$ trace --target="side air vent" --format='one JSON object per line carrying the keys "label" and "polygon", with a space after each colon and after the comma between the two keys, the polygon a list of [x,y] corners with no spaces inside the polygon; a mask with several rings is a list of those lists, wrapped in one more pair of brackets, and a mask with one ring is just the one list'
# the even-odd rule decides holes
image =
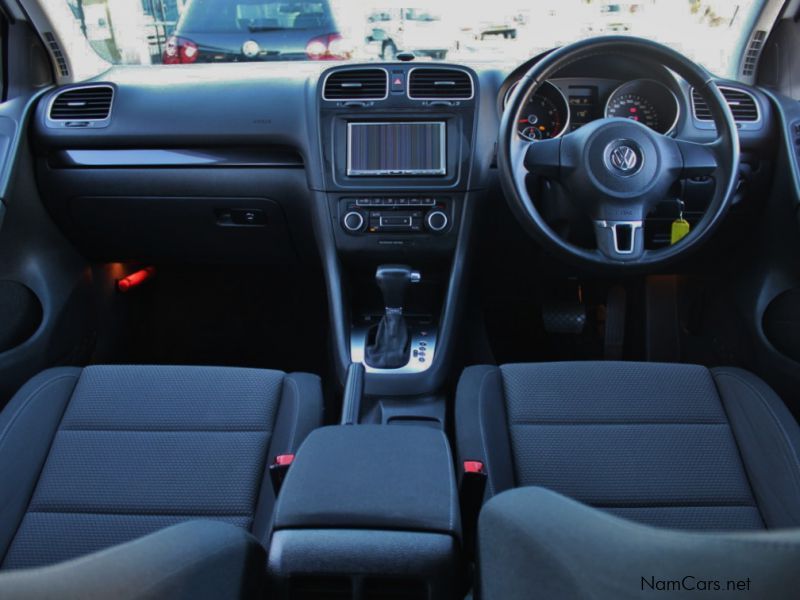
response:
{"label": "side air vent", "polygon": [[419,67],[410,70],[408,92],[409,98],[421,100],[467,100],[472,98],[474,93],[472,79],[468,72],[455,69],[433,68]]}
{"label": "side air vent", "polygon": [[65,57],[56,38],[52,32],[45,32],[43,35],[45,40],[56,63],[59,73],[61,77],[69,77],[69,71]]}
{"label": "side air vent", "polygon": [[323,99],[335,101],[346,100],[382,100],[388,96],[388,73],[383,69],[369,68],[371,69],[343,70],[332,72],[324,81]]}
{"label": "side air vent", "polygon": [[87,126],[91,123],[106,123],[110,116],[114,90],[110,85],[92,85],[74,88],[58,93],[53,100],[50,106],[48,117],[51,122],[64,124],[68,123],[72,126]]}
{"label": "side air vent", "polygon": [[753,34],[744,56],[742,64],[742,75],[746,77],[753,77],[758,64],[761,52],[767,36],[767,32],[763,30],[756,30]]}
{"label": "side air vent", "polygon": [[[720,87],[721,92],[727,101],[733,115],[735,121],[741,123],[750,123],[757,122],[760,117],[757,101],[752,94],[738,89],[726,87]],[[713,121],[711,112],[707,104],[697,91],[692,89],[692,102],[695,118],[700,121]]]}

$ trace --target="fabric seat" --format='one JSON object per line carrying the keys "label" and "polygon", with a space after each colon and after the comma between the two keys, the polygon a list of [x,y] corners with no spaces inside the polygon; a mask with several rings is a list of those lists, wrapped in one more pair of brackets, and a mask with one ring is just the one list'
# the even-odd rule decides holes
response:
{"label": "fabric seat", "polygon": [[479,581],[475,597],[484,600],[527,600],[531,598],[556,598],[560,600],[607,599],[621,600],[660,598],[753,598],[773,600],[796,600],[800,586],[800,529],[783,529],[776,531],[699,532],[646,526],[581,504],[549,490],[527,487],[503,492],[489,501],[481,512],[478,537]]}
{"label": "fabric seat", "polygon": [[764,382],[748,372],[732,368],[707,369],[700,366],[605,362],[538,364],[471,367],[464,372],[458,387],[456,405],[457,448],[460,460],[481,460],[488,471],[487,498],[509,489],[526,486],[544,487],[623,518],[655,526],[708,530],[779,528],[800,526],[800,428],[784,404]]}
{"label": "fabric seat", "polygon": [[243,528],[262,541],[269,527],[274,498],[267,468],[278,454],[293,453],[308,433],[322,423],[322,395],[319,379],[314,375],[234,368],[158,366],[94,366],[86,368],[56,368],[40,374],[23,386],[0,415],[0,565],[5,569],[36,567],[71,559],[138,538],[177,523],[199,518],[222,521]]}

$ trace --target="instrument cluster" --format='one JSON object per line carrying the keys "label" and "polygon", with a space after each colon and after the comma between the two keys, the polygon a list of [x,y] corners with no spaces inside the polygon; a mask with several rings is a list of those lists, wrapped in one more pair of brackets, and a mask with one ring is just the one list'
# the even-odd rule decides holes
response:
{"label": "instrument cluster", "polygon": [[[675,131],[680,115],[680,104],[674,92],[664,84],[654,79],[636,79],[622,83],[598,79],[589,79],[582,81],[572,78],[547,80],[535,93],[526,98],[517,118],[517,130],[520,137],[530,141],[556,138],[572,131],[591,121],[602,118],[625,118],[640,122],[659,133],[669,135]],[[503,104],[505,108],[518,86],[518,82],[514,82],[506,92]]]}

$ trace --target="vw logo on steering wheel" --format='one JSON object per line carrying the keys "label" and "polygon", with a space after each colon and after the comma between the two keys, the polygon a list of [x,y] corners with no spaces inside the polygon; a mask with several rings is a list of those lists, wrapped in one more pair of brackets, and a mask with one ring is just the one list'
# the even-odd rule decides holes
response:
{"label": "vw logo on steering wheel", "polygon": [[616,169],[622,173],[629,175],[636,171],[639,164],[639,155],[631,146],[621,145],[612,149],[608,157],[608,162]]}

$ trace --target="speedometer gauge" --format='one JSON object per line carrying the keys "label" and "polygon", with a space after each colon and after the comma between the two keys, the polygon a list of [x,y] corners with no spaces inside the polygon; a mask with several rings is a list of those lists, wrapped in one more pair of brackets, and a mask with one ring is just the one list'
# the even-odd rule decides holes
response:
{"label": "speedometer gauge", "polygon": [[611,117],[624,118],[637,121],[657,132],[663,134],[670,134],[677,125],[680,113],[680,105],[676,96],[671,89],[659,81],[647,79],[639,79],[624,83],[611,93],[607,101],[605,109],[605,117]]}
{"label": "speedometer gauge", "polygon": [[610,101],[606,109],[606,117],[620,117],[640,122],[652,129],[658,131],[659,129],[659,114],[651,102],[639,94],[628,93],[616,96]]}

